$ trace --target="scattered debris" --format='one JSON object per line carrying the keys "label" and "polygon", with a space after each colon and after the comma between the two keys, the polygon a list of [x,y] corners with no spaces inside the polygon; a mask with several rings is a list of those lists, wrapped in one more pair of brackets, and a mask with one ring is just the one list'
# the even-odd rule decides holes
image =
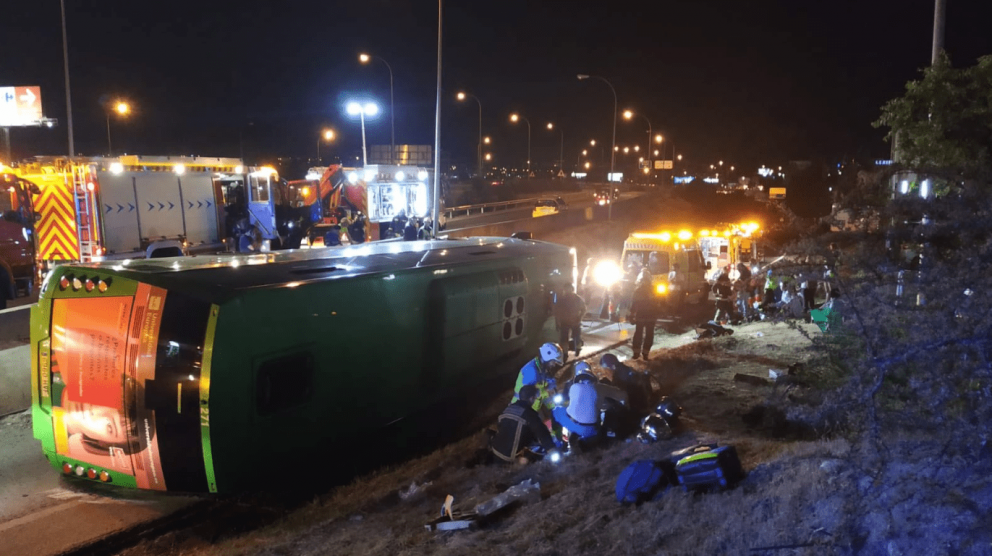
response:
{"label": "scattered debris", "polygon": [[525,503],[531,501],[536,501],[540,500],[540,483],[534,483],[530,478],[518,484],[511,487],[499,495],[491,499],[476,506],[474,511],[480,516],[488,516],[499,510],[508,506],[518,500]]}
{"label": "scattered debris", "polygon": [[733,378],[737,382],[742,382],[758,386],[766,386],[770,384],[768,380],[763,378],[745,374],[741,373],[736,373]]}
{"label": "scattered debris", "polygon": [[769,369],[769,379],[773,381],[777,381],[784,371],[781,371],[773,369]]}
{"label": "scattered debris", "polygon": [[408,489],[398,491],[398,495],[401,500],[406,500],[418,494],[423,493],[426,489],[432,485],[432,482],[427,482],[421,485],[417,485],[414,480],[410,485]]}
{"label": "scattered debris", "polygon": [[440,515],[425,525],[425,528],[429,531],[447,531],[460,530],[474,528],[477,524],[476,520],[478,516],[475,512],[464,512],[453,509],[454,496],[448,494],[441,508]]}

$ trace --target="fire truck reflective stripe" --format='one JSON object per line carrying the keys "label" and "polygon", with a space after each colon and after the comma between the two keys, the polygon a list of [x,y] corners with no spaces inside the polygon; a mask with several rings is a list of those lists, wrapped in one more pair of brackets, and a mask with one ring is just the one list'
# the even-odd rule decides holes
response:
{"label": "fire truck reflective stripe", "polygon": [[78,260],[80,256],[76,231],[75,212],[73,208],[72,190],[63,183],[52,183],[43,186],[36,202],[36,209],[41,215],[36,231],[39,244],[38,257],[42,260]]}

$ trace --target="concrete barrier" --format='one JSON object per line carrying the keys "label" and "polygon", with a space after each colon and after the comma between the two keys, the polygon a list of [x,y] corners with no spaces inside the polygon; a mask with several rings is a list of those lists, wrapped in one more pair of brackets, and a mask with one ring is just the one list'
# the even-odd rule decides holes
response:
{"label": "concrete barrier", "polygon": [[31,365],[30,348],[27,344],[8,349],[0,350],[0,415],[4,415],[29,408],[31,403],[30,382],[30,371]]}

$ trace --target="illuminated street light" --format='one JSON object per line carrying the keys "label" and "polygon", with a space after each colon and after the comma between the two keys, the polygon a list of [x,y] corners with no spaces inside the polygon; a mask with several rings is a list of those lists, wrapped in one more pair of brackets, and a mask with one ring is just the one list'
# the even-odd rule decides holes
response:
{"label": "illuminated street light", "polygon": [[596,141],[597,140],[594,139],[590,140],[590,146],[596,146]]}
{"label": "illuminated street light", "polygon": [[588,162],[585,162],[584,167],[587,171],[588,170],[591,168],[591,163],[587,161]]}
{"label": "illuminated street light", "polygon": [[366,116],[372,118],[378,114],[379,110],[378,106],[374,103],[370,102],[363,104],[354,101],[348,103],[346,107],[347,113],[351,116],[359,116],[361,124],[362,138],[363,166],[367,166],[367,152],[366,143],[365,120]]}
{"label": "illuminated street light", "polygon": [[108,157],[113,155],[111,136],[110,118],[111,113],[116,113],[117,116],[123,118],[131,114],[131,107],[128,102],[121,100],[110,102],[106,107],[106,121],[108,145]]}
{"label": "illuminated street light", "polygon": [[584,149],[582,152],[582,156],[586,156],[588,155],[588,151]]}
{"label": "illuminated street light", "polygon": [[486,153],[485,156],[485,160],[487,161],[491,161],[492,159],[492,154],[490,153]]}
{"label": "illuminated street light", "polygon": [[681,161],[683,157],[682,156],[681,154],[677,156],[677,160],[680,161]]}
{"label": "illuminated street light", "polygon": [[[636,114],[644,119],[648,126],[647,132],[648,138],[648,152],[650,152],[650,145],[652,134],[652,125],[649,119],[643,114],[638,113]],[[623,115],[625,119],[632,120],[635,114],[632,110],[626,110]],[[635,153],[640,151],[639,145],[634,147]],[[651,166],[650,159],[648,165]]]}
{"label": "illuminated street light", "polygon": [[659,149],[658,151],[657,149],[653,151],[654,156],[656,156],[656,158],[659,154]]}
{"label": "illuminated street light", "polygon": [[661,143],[664,141],[664,137],[661,134],[657,134],[654,139],[656,143],[660,144]]}
{"label": "illuminated street light", "polygon": [[[462,101],[469,97],[475,100],[478,105],[479,113],[479,142],[477,146],[478,168],[478,175],[483,176],[482,165],[482,147],[483,143],[482,132],[482,108],[481,101],[474,95],[463,92],[457,93],[457,100]],[[488,144],[488,137],[486,141]]]}
{"label": "illuminated street light", "polygon": [[390,162],[395,164],[395,115],[394,92],[394,88],[393,71],[389,63],[381,57],[365,53],[361,53],[358,58],[362,64],[368,64],[374,59],[381,61],[387,67],[390,78],[390,105],[391,127],[391,143]]}
{"label": "illuminated street light", "polygon": [[489,144],[491,143],[491,138],[487,136],[483,138],[483,143],[488,145]]}
{"label": "illuminated street light", "polygon": [[[559,131],[561,135],[560,144],[559,170],[562,172],[564,167],[563,160],[563,155],[564,137],[563,130],[559,125]],[[547,125],[547,130],[554,130],[554,124],[549,122]]]}
{"label": "illuminated street light", "polygon": [[[614,97],[614,108],[611,119],[613,125],[612,146],[614,147],[611,156],[610,174],[607,181],[613,178],[615,171],[616,136],[616,123],[617,119],[618,103],[616,91],[613,85],[606,79],[600,76],[584,74],[578,74],[576,79],[581,80],[596,79],[605,83],[609,86]],[[608,220],[612,221],[612,202],[608,206]]]}
{"label": "illuminated street light", "polygon": [[724,162],[721,160],[718,162],[719,166],[723,166]]}
{"label": "illuminated street light", "polygon": [[527,162],[528,174],[531,170],[531,125],[528,119],[516,113],[512,113],[509,120],[513,123],[517,123],[521,118],[527,125],[528,133]]}
{"label": "illuminated street light", "polygon": [[317,144],[317,160],[319,165],[320,159],[320,152],[321,138],[325,141],[329,142],[333,141],[336,137],[335,130],[326,127],[318,137]]}
{"label": "illuminated street light", "polygon": [[625,146],[623,150],[624,154],[629,154],[630,150],[630,148]]}

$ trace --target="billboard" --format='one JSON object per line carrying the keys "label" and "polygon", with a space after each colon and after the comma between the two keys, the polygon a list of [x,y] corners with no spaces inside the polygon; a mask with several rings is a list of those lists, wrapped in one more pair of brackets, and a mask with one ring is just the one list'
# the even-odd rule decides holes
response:
{"label": "billboard", "polygon": [[390,158],[391,145],[371,145],[370,152],[368,159],[368,164],[394,164],[420,166],[430,166],[433,164],[432,147],[429,145],[395,145],[395,156]]}
{"label": "billboard", "polygon": [[15,86],[11,87],[0,87],[0,127],[38,126],[43,117],[40,87],[36,86]]}

